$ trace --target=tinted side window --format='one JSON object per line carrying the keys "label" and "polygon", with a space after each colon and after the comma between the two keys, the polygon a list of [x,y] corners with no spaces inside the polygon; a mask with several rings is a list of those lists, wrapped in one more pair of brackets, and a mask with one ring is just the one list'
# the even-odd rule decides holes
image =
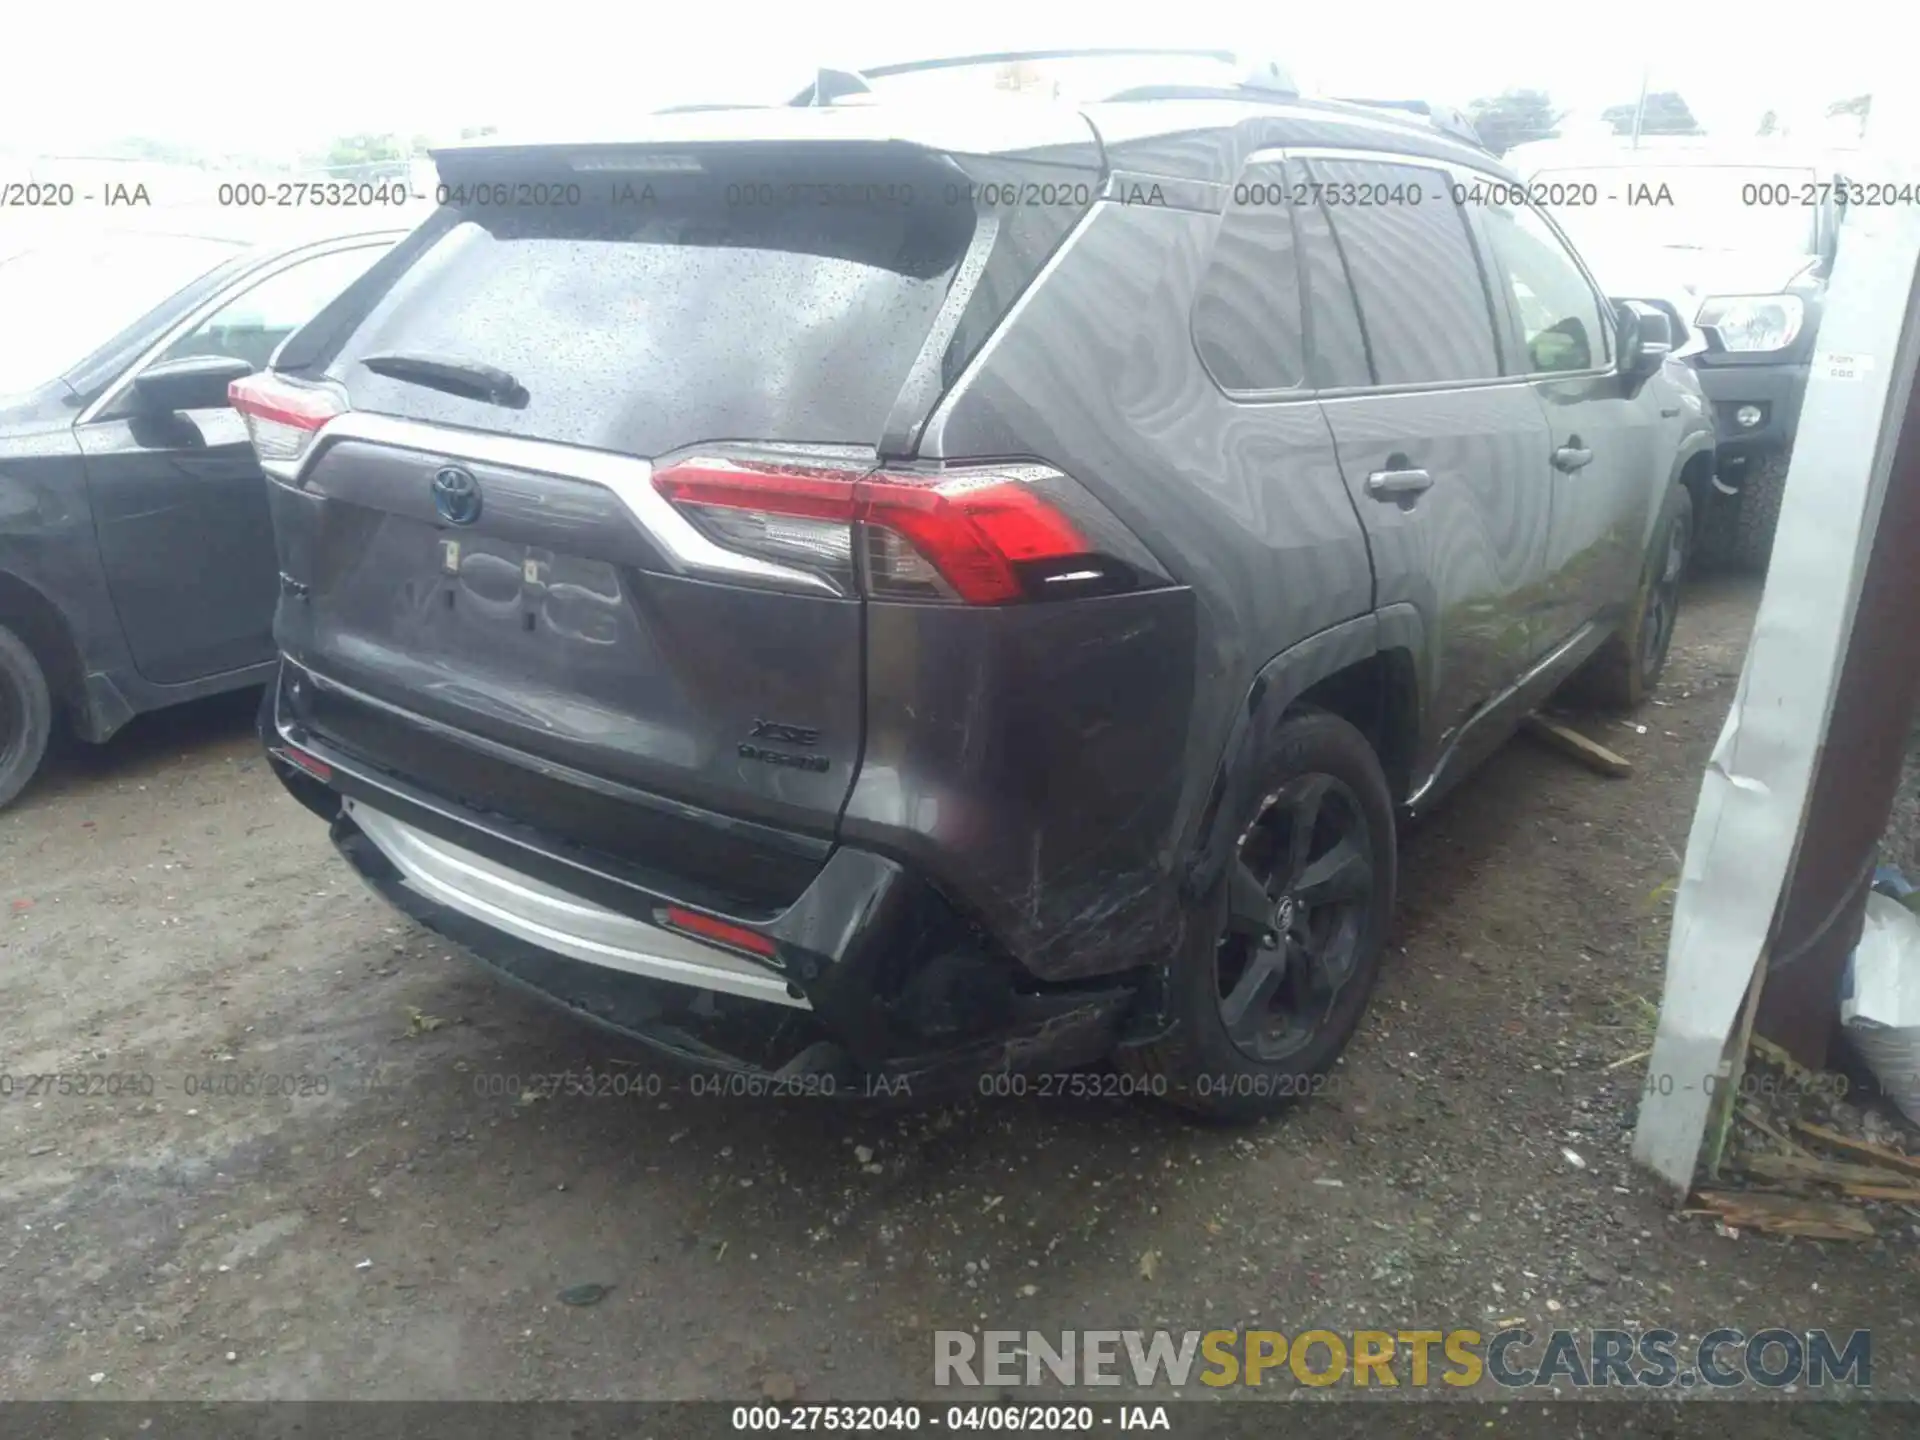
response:
{"label": "tinted side window", "polygon": [[1194,303],[1193,330],[1196,351],[1217,382],[1230,392],[1275,390],[1299,386],[1305,375],[1302,313],[1293,224],[1287,204],[1284,179],[1279,166],[1251,166],[1234,189]]}
{"label": "tinted side window", "polygon": [[1587,370],[1607,364],[1606,332],[1599,301],[1557,236],[1537,213],[1526,207],[1487,206],[1484,217],[1498,279],[1511,293],[1527,353],[1509,368],[1521,373]]}
{"label": "tinted side window", "polygon": [[1317,205],[1300,205],[1294,210],[1309,312],[1308,337],[1308,382],[1316,388],[1363,387],[1373,383],[1366,338],[1345,264],[1324,210]]}
{"label": "tinted side window", "polygon": [[1385,385],[1486,379],[1500,375],[1493,320],[1486,289],[1463,216],[1452,201],[1446,173],[1417,166],[1338,160],[1313,160],[1310,165],[1355,290],[1378,382]]}

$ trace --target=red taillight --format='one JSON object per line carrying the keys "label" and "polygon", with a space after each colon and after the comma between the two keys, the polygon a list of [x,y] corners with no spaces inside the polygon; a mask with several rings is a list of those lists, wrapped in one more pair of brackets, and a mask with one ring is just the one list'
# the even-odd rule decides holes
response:
{"label": "red taillight", "polygon": [[995,604],[1021,599],[1026,591],[1015,565],[1084,555],[1092,548],[1071,520],[1037,491],[1034,480],[1057,473],[1035,466],[981,467],[918,473],[708,456],[674,462],[655,473],[658,491],[698,522],[718,543],[772,560],[828,570],[843,581],[851,579],[856,524],[865,528],[865,584],[877,595],[955,599],[972,604]]}
{"label": "red taillight", "polygon": [[[1017,562],[1059,559],[1086,553],[1090,547],[1074,526],[1019,477],[988,472],[929,486],[887,474],[863,483],[867,502],[862,518],[868,525],[899,534],[942,575],[962,600],[975,604],[995,604],[1019,599],[1026,591],[1014,567]],[[877,547],[869,546],[868,559],[874,561]]]}
{"label": "red taillight", "polygon": [[774,956],[776,946],[772,939],[748,928],[677,906],[666,906],[656,914],[665,926],[693,935],[765,957]]}
{"label": "red taillight", "polygon": [[853,522],[857,511],[856,483],[863,469],[828,465],[787,465],[740,458],[707,456],[687,458],[655,472],[654,487],[712,540],[726,549],[824,578],[843,594],[854,590]]}
{"label": "red taillight", "polygon": [[315,435],[328,421],[348,409],[343,399],[330,388],[292,384],[269,373],[259,373],[231,382],[228,400],[248,424],[250,437],[264,469],[284,476],[301,458]]}

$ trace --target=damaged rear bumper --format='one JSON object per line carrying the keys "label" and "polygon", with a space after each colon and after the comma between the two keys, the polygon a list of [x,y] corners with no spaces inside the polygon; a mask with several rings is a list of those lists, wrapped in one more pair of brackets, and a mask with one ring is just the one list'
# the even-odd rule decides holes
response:
{"label": "damaged rear bumper", "polygon": [[685,914],[686,899],[606,874],[342,752],[286,717],[271,686],[261,711],[261,732],[275,774],[298,801],[328,821],[335,847],[373,889],[419,923],[458,944],[504,979],[682,1064],[770,1078],[833,1077],[807,1093],[912,1095],[954,1090],[993,1072],[1075,1067],[1109,1055],[1134,1002],[1136,985],[1123,976],[1075,985],[1043,985],[953,910],[928,883],[897,862],[859,849],[838,847],[797,901],[775,917],[752,920],[753,933],[771,940],[771,954],[753,954],[661,922]]}

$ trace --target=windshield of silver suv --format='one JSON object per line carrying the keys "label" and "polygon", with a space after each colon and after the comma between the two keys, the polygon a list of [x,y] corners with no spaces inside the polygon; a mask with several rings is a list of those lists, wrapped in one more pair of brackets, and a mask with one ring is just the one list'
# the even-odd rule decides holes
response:
{"label": "windshield of silver suv", "polygon": [[1582,250],[1613,251],[1628,247],[1815,253],[1816,172],[1810,167],[1709,165],[1657,166],[1623,164],[1545,169],[1528,178],[1551,193],[1555,216]]}

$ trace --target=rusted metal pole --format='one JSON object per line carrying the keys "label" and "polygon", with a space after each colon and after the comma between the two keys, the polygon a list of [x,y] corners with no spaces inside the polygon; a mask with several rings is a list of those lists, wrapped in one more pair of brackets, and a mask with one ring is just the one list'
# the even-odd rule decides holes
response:
{"label": "rusted metal pole", "polygon": [[1780,905],[1755,1028],[1811,1068],[1824,1066],[1838,1014],[1839,988],[1848,956],[1859,939],[1880,838],[1887,827],[1920,694],[1920,383],[1899,400],[1906,410],[1837,688],[1825,744],[1817,760],[1799,851]]}

